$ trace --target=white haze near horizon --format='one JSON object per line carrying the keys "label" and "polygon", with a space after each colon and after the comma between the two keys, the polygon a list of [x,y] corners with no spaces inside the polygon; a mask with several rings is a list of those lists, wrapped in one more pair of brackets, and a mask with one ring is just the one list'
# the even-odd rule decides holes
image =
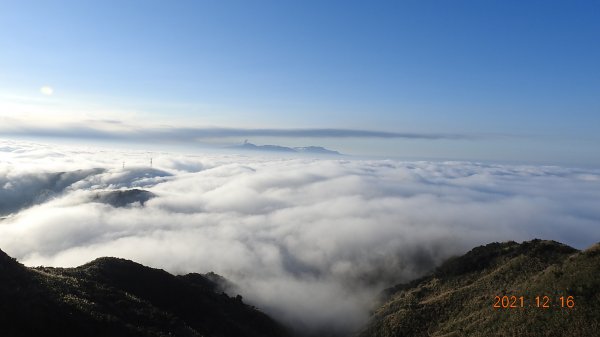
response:
{"label": "white haze near horizon", "polygon": [[[355,329],[365,322],[374,299],[384,287],[420,276],[452,255],[461,254],[476,245],[505,240],[553,239],[582,249],[600,239],[600,170],[538,166],[516,166],[463,162],[410,162],[391,160],[357,160],[346,158],[282,158],[258,155],[192,155],[68,147],[4,140],[0,142],[0,203],[8,214],[0,222],[0,248],[26,265],[76,266],[102,256],[122,257],[177,274],[214,271],[233,281],[246,300],[279,319],[302,329],[330,328],[345,331]],[[138,204],[123,208],[92,202],[90,196],[100,190],[144,188],[157,195],[143,206]],[[57,181],[50,174],[63,171],[75,171]]]}

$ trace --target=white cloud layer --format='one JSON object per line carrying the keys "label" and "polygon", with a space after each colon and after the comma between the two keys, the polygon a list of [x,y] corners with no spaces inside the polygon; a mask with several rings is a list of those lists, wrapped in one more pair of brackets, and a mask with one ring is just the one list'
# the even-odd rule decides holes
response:
{"label": "white cloud layer", "polygon": [[[172,154],[63,148],[22,142],[0,141],[0,210],[6,218],[0,222],[0,248],[28,265],[76,266],[101,256],[118,256],[177,273],[216,271],[238,284],[246,299],[278,318],[308,329],[323,327],[353,329],[365,322],[370,304],[383,287],[419,276],[451,255],[462,253],[475,245],[496,241],[531,239],[537,237],[556,240],[582,248],[600,240],[600,171],[552,167],[492,165],[464,162],[407,162],[386,160],[310,159],[221,155],[189,156]],[[147,189],[157,196],[144,204],[122,208],[91,202],[90,195],[95,191],[133,187]],[[152,155],[154,168],[148,167]]]}

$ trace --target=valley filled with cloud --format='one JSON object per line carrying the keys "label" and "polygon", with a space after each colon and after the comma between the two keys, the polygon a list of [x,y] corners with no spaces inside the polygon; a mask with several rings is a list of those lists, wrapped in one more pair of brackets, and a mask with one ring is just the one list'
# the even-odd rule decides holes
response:
{"label": "valley filled with cloud", "polygon": [[368,310],[385,287],[421,276],[449,257],[463,253],[476,245],[505,240],[553,239],[582,249],[600,239],[600,171],[550,166],[505,165],[468,162],[411,162],[395,160],[371,160],[348,157],[338,158],[280,157],[257,154],[184,154],[60,146],[5,140],[0,142],[0,248],[28,266],[78,266],[100,256],[115,256],[129,259],[177,274],[213,271],[229,279],[246,300],[276,318],[302,329],[356,329],[368,319]]}

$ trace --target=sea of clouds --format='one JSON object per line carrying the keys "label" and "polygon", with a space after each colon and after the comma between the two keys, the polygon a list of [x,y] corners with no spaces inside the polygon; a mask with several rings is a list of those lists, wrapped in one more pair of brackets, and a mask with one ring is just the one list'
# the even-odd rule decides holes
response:
{"label": "sea of clouds", "polygon": [[[256,155],[212,154],[188,155],[169,153],[65,147],[18,141],[0,140],[0,248],[26,265],[76,266],[102,256],[122,257],[178,274],[214,271],[235,283],[247,302],[300,329],[331,329],[347,332],[363,324],[378,293],[385,287],[420,276],[450,256],[463,253],[476,245],[505,240],[553,239],[582,249],[600,239],[600,170],[462,162],[410,162],[391,160],[364,160],[347,157],[334,158],[280,157]],[[145,203],[117,208],[94,200],[93,195],[100,191],[142,188],[157,195]]]}

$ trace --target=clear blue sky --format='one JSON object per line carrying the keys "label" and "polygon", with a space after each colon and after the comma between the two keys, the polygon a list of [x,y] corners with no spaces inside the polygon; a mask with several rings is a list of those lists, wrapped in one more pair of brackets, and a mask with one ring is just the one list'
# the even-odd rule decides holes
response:
{"label": "clear blue sky", "polygon": [[[465,135],[472,139],[417,140],[413,139],[271,139],[289,145],[329,145],[348,152],[420,157],[530,161],[580,165],[600,163],[600,1],[227,1],[18,1],[0,2],[0,101],[0,117],[22,120],[36,116],[22,113],[34,105],[37,113],[78,110],[83,106],[94,107],[85,118],[118,120],[121,114],[147,123],[246,128],[334,128],[434,134]],[[52,96],[40,94],[41,86],[52,86]]]}

